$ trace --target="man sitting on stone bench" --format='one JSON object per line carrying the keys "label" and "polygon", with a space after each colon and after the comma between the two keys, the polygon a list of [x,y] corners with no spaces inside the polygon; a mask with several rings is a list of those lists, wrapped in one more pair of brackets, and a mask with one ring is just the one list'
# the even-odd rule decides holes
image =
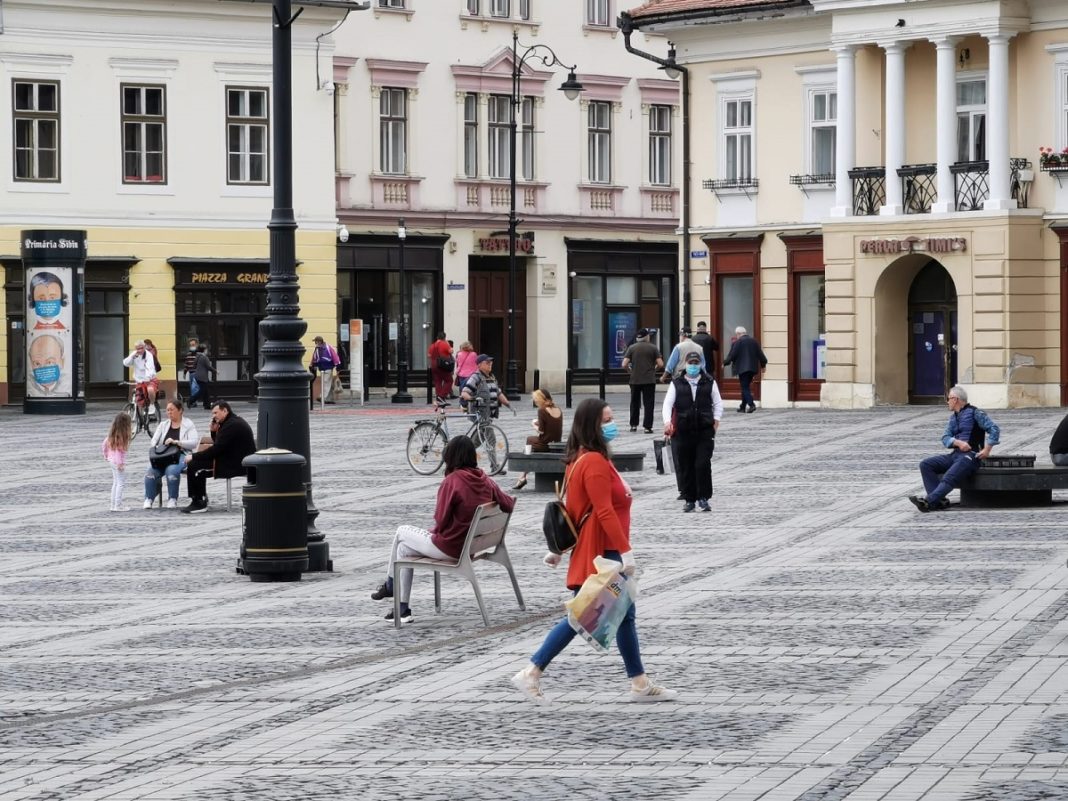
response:
{"label": "man sitting on stone bench", "polygon": [[953,386],[947,395],[947,403],[952,413],[942,436],[942,443],[951,452],[923,459],[920,469],[927,497],[909,496],[909,500],[922,512],[941,511],[949,507],[947,495],[980,468],[983,459],[988,457],[993,447],[999,443],[1000,428],[982,411],[968,404],[966,391],[961,386]]}

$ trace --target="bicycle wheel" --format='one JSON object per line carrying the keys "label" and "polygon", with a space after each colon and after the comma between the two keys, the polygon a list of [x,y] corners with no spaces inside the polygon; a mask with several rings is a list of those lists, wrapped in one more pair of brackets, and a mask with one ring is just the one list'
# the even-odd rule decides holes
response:
{"label": "bicycle wheel", "polygon": [[443,451],[447,442],[445,435],[439,426],[430,422],[422,422],[417,424],[410,430],[407,442],[406,454],[409,465],[418,473],[425,475],[430,475],[436,472],[441,466],[443,462]]}
{"label": "bicycle wheel", "polygon": [[158,415],[154,422],[149,407],[144,407],[141,411],[142,426],[149,436],[153,435],[154,427],[154,423],[158,426]]}
{"label": "bicycle wheel", "polygon": [[506,435],[501,428],[494,424],[485,424],[476,431],[475,438],[478,466],[489,475],[496,475],[504,472],[507,465],[508,453],[508,443]]}
{"label": "bicycle wheel", "polygon": [[131,441],[135,438],[140,429],[137,423],[137,411],[135,406],[132,402],[128,402],[123,406],[122,411],[129,419],[130,423],[131,437]]}

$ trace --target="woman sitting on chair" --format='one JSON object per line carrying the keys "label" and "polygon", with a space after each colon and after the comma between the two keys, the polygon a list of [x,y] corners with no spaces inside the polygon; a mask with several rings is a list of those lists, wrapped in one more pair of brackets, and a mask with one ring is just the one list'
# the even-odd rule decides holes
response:
{"label": "woman sitting on chair", "polygon": [[[445,478],[438,490],[433,525],[429,531],[407,524],[398,526],[395,536],[396,555],[403,559],[420,556],[443,560],[458,560],[477,506],[494,501],[504,512],[511,512],[515,504],[515,497],[507,494],[477,466],[477,453],[473,441],[467,436],[458,436],[449,441],[444,449]],[[409,604],[414,571],[410,568],[402,570],[399,594],[401,623],[410,623],[413,619]],[[371,594],[372,600],[380,600],[393,597],[395,589],[393,585],[393,548],[391,554],[385,582]],[[384,618],[393,622],[394,615],[392,609]]]}

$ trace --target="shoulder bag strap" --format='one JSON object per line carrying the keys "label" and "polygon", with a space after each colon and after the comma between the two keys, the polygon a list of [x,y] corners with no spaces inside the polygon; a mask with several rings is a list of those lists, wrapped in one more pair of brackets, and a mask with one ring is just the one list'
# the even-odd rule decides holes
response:
{"label": "shoulder bag strap", "polygon": [[[566,504],[566,489],[570,479],[571,472],[588,453],[583,454],[570,466],[572,470],[565,470],[564,481],[562,487],[560,482],[556,482],[556,493],[559,501]],[[592,512],[593,505],[591,503],[576,524],[576,531],[580,531],[582,527]]]}

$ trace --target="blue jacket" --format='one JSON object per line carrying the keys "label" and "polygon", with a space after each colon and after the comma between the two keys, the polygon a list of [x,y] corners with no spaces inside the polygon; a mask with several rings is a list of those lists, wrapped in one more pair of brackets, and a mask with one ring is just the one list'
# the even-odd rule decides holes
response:
{"label": "blue jacket", "polygon": [[[947,448],[952,448],[954,439],[969,442],[975,450],[981,449],[983,445],[984,434],[987,445],[993,446],[999,444],[1000,428],[980,409],[967,404],[960,410],[952,414],[947,424],[942,437],[942,443]],[[979,427],[983,433],[975,432],[975,426]],[[976,441],[980,444],[980,448],[975,448]]]}

